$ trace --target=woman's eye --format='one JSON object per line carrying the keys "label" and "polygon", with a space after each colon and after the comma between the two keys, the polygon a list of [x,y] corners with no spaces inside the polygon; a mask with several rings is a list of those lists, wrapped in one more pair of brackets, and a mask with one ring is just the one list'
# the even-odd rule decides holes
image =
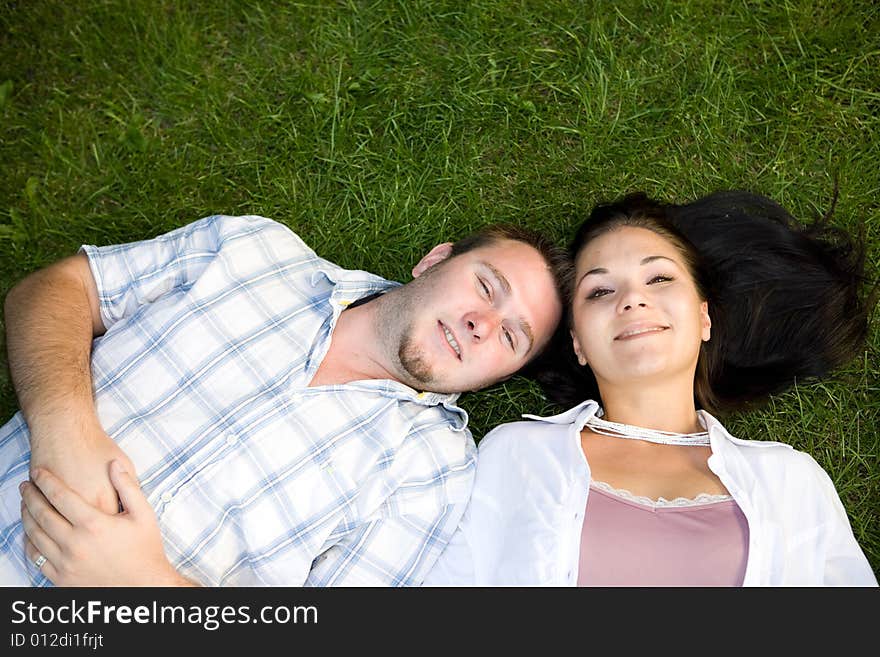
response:
{"label": "woman's eye", "polygon": [[648,284],[652,284],[658,282],[664,282],[673,280],[673,278],[669,276],[663,275],[657,275],[648,281]]}
{"label": "woman's eye", "polygon": [[613,290],[606,288],[598,288],[588,293],[587,299],[595,299],[611,294]]}

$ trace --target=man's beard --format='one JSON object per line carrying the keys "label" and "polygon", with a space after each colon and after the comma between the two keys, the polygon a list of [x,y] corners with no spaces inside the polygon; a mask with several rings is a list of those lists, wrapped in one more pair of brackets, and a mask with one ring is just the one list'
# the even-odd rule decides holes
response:
{"label": "man's beard", "polygon": [[[429,388],[437,379],[424,350],[424,346],[420,346],[414,336],[416,332],[416,310],[424,305],[429,297],[427,292],[433,282],[433,267],[411,282],[403,289],[391,290],[382,300],[381,310],[376,317],[378,330],[383,337],[389,354],[396,355],[400,371],[411,380],[402,382],[413,387]],[[401,321],[409,322],[402,327]]]}
{"label": "man's beard", "polygon": [[429,364],[424,357],[423,351],[416,346],[412,338],[411,331],[411,326],[406,329],[401,337],[398,350],[398,358],[401,365],[405,372],[412,378],[415,383],[421,384],[426,387],[434,381],[434,376]]}

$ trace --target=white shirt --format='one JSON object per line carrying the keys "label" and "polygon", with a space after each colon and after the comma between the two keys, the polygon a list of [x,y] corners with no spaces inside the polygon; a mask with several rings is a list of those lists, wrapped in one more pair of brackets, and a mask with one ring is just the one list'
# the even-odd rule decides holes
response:
{"label": "white shirt", "polygon": [[[575,586],[578,576],[580,539],[590,480],[590,469],[581,446],[580,431],[599,406],[590,399],[560,415],[507,424],[497,427],[480,442],[477,474],[472,497],[458,530],[426,579],[425,585],[522,585]],[[710,436],[712,454],[707,463],[739,505],[749,524],[749,552],[743,586],[877,585],[877,579],[855,539],[846,514],[830,478],[811,456],[778,442],[740,440],[730,435],[714,417],[700,410]]]}

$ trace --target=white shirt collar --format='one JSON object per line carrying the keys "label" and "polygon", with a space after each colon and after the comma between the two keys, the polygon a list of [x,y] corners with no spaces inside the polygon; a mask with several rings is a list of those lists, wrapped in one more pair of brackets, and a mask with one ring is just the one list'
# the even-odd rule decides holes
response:
{"label": "white shirt collar", "polygon": [[[587,420],[599,410],[600,406],[595,400],[588,399],[561,413],[549,416],[540,416],[532,414],[522,414],[523,418],[561,425],[566,424],[575,424],[577,430],[582,429]],[[743,440],[735,437],[730,434],[720,421],[705,410],[701,409],[697,411],[713,441],[713,451],[717,446],[719,440],[724,439],[738,444],[752,446],[768,445],[768,441]]]}

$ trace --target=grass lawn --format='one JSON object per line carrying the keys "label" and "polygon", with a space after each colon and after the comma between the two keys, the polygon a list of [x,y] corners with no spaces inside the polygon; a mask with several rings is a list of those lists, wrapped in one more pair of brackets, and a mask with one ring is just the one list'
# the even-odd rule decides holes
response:
{"label": "grass lawn", "polygon": [[[74,252],[82,243],[107,244],[151,237],[209,214],[260,214],[288,224],[319,254],[342,265],[408,281],[410,268],[429,247],[496,220],[520,222],[565,240],[592,204],[638,189],[665,200],[683,202],[717,189],[740,187],[772,196],[804,220],[828,209],[836,176],[841,194],[833,222],[853,230],[863,225],[871,277],[880,274],[880,5],[856,0],[660,1],[585,2],[545,0],[267,2],[152,0],[0,1],[0,294],[29,272]],[[727,424],[736,436],[784,441],[811,453],[833,478],[871,566],[880,574],[880,333],[876,316],[863,354],[829,381],[803,381],[758,412],[732,417]],[[463,397],[476,439],[499,422],[551,410],[534,385],[518,378],[491,390]],[[0,421],[15,413],[16,403],[4,363],[0,380]]]}

